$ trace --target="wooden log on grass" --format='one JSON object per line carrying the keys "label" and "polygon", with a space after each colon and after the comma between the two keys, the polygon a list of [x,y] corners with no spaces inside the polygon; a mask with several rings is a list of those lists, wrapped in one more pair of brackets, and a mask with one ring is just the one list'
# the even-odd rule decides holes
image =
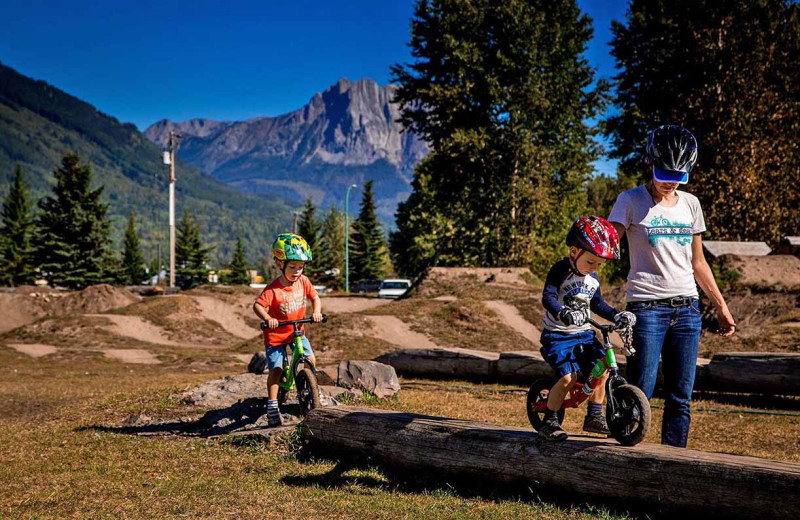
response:
{"label": "wooden log on grass", "polygon": [[786,395],[800,395],[800,354],[794,353],[772,353],[732,352],[714,354],[708,366],[708,376],[710,389],[725,391],[739,392],[768,393]]}
{"label": "wooden log on grass", "polygon": [[[393,366],[398,374],[408,377],[447,378],[495,382],[529,384],[537,379],[554,377],[555,373],[538,351],[526,351],[504,352],[499,354],[482,351],[456,348],[436,348],[434,349],[402,349],[385,354],[374,360],[379,362]],[[700,389],[706,384],[708,359],[698,359],[695,387]],[[626,361],[625,356],[617,356],[621,374],[625,375]],[[662,378],[660,370],[657,383],[660,387]]]}
{"label": "wooden log on grass", "polygon": [[532,430],[484,423],[364,408],[340,406],[314,409],[307,417],[302,427],[302,436],[323,449],[363,459],[369,457],[392,468],[454,476],[460,479],[522,484],[566,492],[576,498],[598,497],[642,504],[652,509],[673,508],[701,511],[708,516],[778,518],[794,516],[800,509],[800,464],[677,448],[643,443],[634,447],[624,447],[611,440],[578,435],[559,443],[543,442]]}

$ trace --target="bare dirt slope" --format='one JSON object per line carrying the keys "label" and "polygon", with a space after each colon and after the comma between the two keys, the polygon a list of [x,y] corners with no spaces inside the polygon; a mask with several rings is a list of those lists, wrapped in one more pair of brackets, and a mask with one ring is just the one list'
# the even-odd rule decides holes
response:
{"label": "bare dirt slope", "polygon": [[724,276],[729,276],[733,285],[737,287],[742,287],[768,289],[772,288],[779,289],[793,289],[800,290],[800,258],[790,255],[749,256],[723,255],[717,259],[720,269]]}
{"label": "bare dirt slope", "polygon": [[438,346],[425,335],[411,330],[408,324],[397,317],[386,315],[379,316],[367,316],[373,328],[367,331],[367,334],[382,340],[387,341],[402,348],[435,348]]}
{"label": "bare dirt slope", "polygon": [[204,318],[219,323],[222,328],[233,335],[243,339],[251,339],[262,334],[258,328],[250,326],[245,320],[242,312],[234,305],[232,305],[220,299],[209,296],[192,296],[192,299],[197,303]]}
{"label": "bare dirt slope", "polygon": [[538,328],[524,318],[516,307],[506,302],[498,300],[492,300],[485,302],[488,307],[495,311],[502,321],[507,325],[521,334],[532,344],[537,348],[541,347],[540,337],[541,333]]}

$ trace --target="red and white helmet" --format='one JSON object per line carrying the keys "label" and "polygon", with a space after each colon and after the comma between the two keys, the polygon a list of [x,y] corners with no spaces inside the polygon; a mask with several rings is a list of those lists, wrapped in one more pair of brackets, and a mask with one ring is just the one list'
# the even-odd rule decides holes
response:
{"label": "red and white helmet", "polygon": [[581,216],[573,223],[566,237],[566,244],[592,253],[599,257],[610,260],[619,260],[620,256],[619,239],[618,233],[611,223],[604,218],[597,216]]}

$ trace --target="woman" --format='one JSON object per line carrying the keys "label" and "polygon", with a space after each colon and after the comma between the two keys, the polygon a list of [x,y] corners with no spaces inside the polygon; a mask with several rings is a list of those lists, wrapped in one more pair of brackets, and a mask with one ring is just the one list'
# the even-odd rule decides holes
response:
{"label": "woman", "polygon": [[696,282],[715,306],[720,334],[728,337],[735,332],[735,324],[703,254],[700,234],[706,230],[702,210],[696,196],[677,190],[678,184],[686,184],[697,157],[697,142],[689,131],[679,126],[664,125],[649,133],[646,150],[653,168],[653,176],[646,184],[622,193],[618,196],[609,218],[621,237],[627,232],[631,267],[628,277],[626,301],[628,310],[637,316],[637,325],[634,330],[635,355],[627,360],[627,379],[641,389],[649,399],[653,394],[661,355],[664,378],[665,402],[662,426],[662,444],[686,447],[690,423],[690,401],[694,382],[701,323]]}

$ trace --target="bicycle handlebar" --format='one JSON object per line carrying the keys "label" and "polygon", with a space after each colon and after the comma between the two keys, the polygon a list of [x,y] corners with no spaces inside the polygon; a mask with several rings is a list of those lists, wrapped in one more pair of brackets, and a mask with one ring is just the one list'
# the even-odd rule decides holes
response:
{"label": "bicycle handlebar", "polygon": [[607,332],[611,332],[625,328],[627,326],[624,322],[620,322],[612,324],[607,325],[603,325],[596,322],[590,318],[588,321],[591,325],[600,330]]}
{"label": "bicycle handlebar", "polygon": [[[289,325],[303,324],[308,323],[312,323],[314,322],[313,318],[304,318],[304,319],[279,322],[278,327]],[[268,329],[268,324],[265,322],[261,322],[260,327],[262,331]],[[324,314],[322,316],[322,323],[327,322],[328,316]]]}

